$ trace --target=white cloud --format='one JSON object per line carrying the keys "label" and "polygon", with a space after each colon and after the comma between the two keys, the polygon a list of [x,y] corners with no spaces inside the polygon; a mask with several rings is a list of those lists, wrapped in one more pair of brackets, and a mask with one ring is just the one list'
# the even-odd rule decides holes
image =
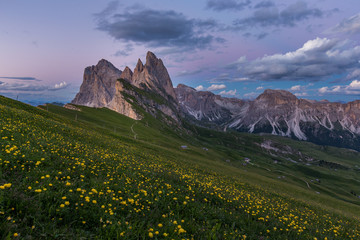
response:
{"label": "white cloud", "polygon": [[229,81],[236,82],[242,82],[251,80],[247,77],[242,77],[238,78],[234,78]]}
{"label": "white cloud", "polygon": [[290,91],[301,91],[302,88],[301,85],[294,85],[296,86],[292,86],[290,89]]}
{"label": "white cloud", "polygon": [[321,94],[337,94],[356,95],[360,95],[360,81],[358,80],[354,80],[348,85],[338,85],[330,87],[325,86],[317,90]]}
{"label": "white cloud", "polygon": [[350,89],[353,89],[360,90],[360,81],[359,80],[355,80],[351,82],[349,86]]}
{"label": "white cloud", "polygon": [[209,91],[214,91],[224,89],[226,88],[226,85],[222,84],[218,85],[216,84],[212,84],[211,86],[206,89]]}
{"label": "white cloud", "polygon": [[323,87],[318,90],[319,92],[319,93],[323,94],[328,92],[329,90],[329,88],[327,87]]}
{"label": "white cloud", "polygon": [[224,95],[235,96],[237,91],[236,89],[227,91],[224,90],[219,93],[220,95]]}
{"label": "white cloud", "polygon": [[235,63],[242,64],[240,63],[245,63],[247,61],[246,56],[242,56],[236,60]]}
{"label": "white cloud", "polygon": [[57,89],[63,88],[67,86],[68,84],[64,81],[58,84],[55,84],[54,88]]}
{"label": "white cloud", "polygon": [[201,85],[200,85],[196,87],[195,90],[200,91],[204,90],[204,87]]}
{"label": "white cloud", "polygon": [[256,88],[257,91],[262,90],[265,88],[262,86],[260,86]]}
{"label": "white cloud", "polygon": [[309,95],[305,92],[297,92],[299,93],[294,93],[295,96],[300,97],[308,96]]}
{"label": "white cloud", "polygon": [[359,58],[360,60],[360,45],[353,46],[350,41],[341,41],[334,39],[320,38],[307,41],[300,49],[283,54],[265,55],[264,57],[256,59],[252,61],[244,62],[237,65],[238,71],[242,73],[244,77],[249,78],[249,80],[288,80],[302,80],[317,81],[331,77],[336,74],[348,74],[360,68]]}
{"label": "white cloud", "polygon": [[64,80],[63,82],[61,82],[57,84],[53,85],[55,86],[51,88],[49,88],[49,90],[54,91],[66,88],[68,85]]}

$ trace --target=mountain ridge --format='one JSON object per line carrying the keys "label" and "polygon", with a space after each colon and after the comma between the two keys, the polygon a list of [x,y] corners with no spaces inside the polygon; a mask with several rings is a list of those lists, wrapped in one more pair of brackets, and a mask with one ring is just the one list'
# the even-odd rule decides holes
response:
{"label": "mountain ridge", "polygon": [[[345,147],[359,150],[360,138],[360,101],[358,100],[347,103],[342,103],[323,101],[310,101],[306,99],[299,99],[291,93],[285,90],[266,90],[253,101],[233,100],[238,104],[231,108],[224,104],[232,98],[213,97],[213,102],[207,104],[212,105],[214,109],[210,115],[205,111],[198,107],[199,103],[180,102],[189,117],[196,123],[204,126],[203,122],[213,123],[215,118],[217,125],[220,125],[221,129],[233,129],[237,131],[255,133],[266,133],[294,138],[300,140],[310,141],[318,144]],[[194,91],[182,91],[183,87],[180,87],[177,91],[179,99],[187,99],[191,94],[193,99],[211,93]],[[230,113],[226,116],[223,116],[219,113],[226,110]]]}
{"label": "mountain ridge", "polygon": [[206,91],[200,91],[180,83],[176,88],[174,88],[169,74],[162,60],[158,58],[151,52],[147,52],[145,65],[139,58],[133,72],[127,65],[122,72],[109,62],[103,59],[95,66],[85,68],[84,79],[79,92],[71,103],[77,105],[83,105],[91,107],[105,107],[137,120],[142,119],[146,113],[163,118],[167,124],[181,125],[182,119],[198,125],[225,131],[232,130],[253,133],[267,133],[301,140],[310,141],[319,144],[350,148],[360,150],[360,100],[353,101],[348,103],[340,103],[325,101],[315,101],[298,98],[289,91],[267,89],[254,100],[244,100],[236,98],[228,98]]}

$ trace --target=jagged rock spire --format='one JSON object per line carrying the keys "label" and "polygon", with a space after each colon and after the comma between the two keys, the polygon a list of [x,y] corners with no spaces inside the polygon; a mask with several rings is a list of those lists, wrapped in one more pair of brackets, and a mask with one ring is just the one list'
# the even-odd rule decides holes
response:
{"label": "jagged rock spire", "polygon": [[120,77],[123,79],[128,80],[126,81],[130,82],[132,81],[133,73],[129,67],[127,66],[126,66],[122,73]]}

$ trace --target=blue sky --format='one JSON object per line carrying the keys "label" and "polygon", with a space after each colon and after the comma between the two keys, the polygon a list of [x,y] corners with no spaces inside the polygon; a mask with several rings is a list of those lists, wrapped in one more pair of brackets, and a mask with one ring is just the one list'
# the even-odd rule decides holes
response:
{"label": "blue sky", "polygon": [[121,70],[126,66],[134,68],[138,58],[144,60],[146,52],[150,50],[163,60],[168,69],[174,85],[182,83],[201,90],[208,90],[223,96],[254,99],[267,88],[289,90],[299,97],[318,100],[325,99],[333,101],[351,101],[360,98],[360,8],[356,0],[339,1],[331,0],[310,1],[306,0],[287,1],[283,0],[224,0],[172,1],[160,0],[138,1],[106,1],[84,0],[71,1],[21,0],[5,0],[0,2],[0,94],[36,105],[47,102],[70,102],[78,91],[81,84],[84,68],[95,64],[104,57]]}

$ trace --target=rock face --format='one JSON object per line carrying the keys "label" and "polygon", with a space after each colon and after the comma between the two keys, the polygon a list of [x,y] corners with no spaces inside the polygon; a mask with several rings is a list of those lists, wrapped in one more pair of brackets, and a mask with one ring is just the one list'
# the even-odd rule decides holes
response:
{"label": "rock face", "polygon": [[130,68],[126,66],[124,70],[120,76],[120,78],[124,79],[131,83],[133,75],[133,73],[130,69]]}
{"label": "rock face", "polygon": [[233,129],[238,131],[254,133],[266,133],[290,137],[301,140],[305,140],[320,144],[330,145],[342,147],[347,147],[360,150],[360,101],[356,101],[345,104],[337,103],[333,103],[326,101],[311,101],[303,99],[299,99],[290,92],[282,90],[266,90],[258,98],[253,101],[244,101],[237,99],[222,98],[209,92],[198,92],[194,89],[181,85],[176,88],[177,96],[182,109],[188,117],[198,124],[204,125],[209,122],[214,123],[224,129]]}
{"label": "rock face", "polygon": [[224,98],[218,95],[205,91],[197,91],[194,89],[185,85],[179,84],[175,90],[182,111],[188,115],[196,120],[208,125],[221,125],[226,122],[232,119],[232,116],[240,111],[245,102],[242,100],[234,98]]}
{"label": "rock face", "polygon": [[83,105],[91,107],[106,107],[108,103],[112,100],[114,96],[116,91],[115,87],[116,81],[122,75],[122,71],[118,70],[115,66],[106,60],[103,59],[98,62],[98,65],[85,68],[84,73],[84,79],[79,92],[75,97],[72,103],[79,105]]}
{"label": "rock face", "polygon": [[[92,107],[105,107],[137,120],[142,119],[145,111],[146,112],[156,116],[159,110],[163,114],[172,118],[175,122],[179,122],[179,111],[176,96],[167,70],[163,64],[162,60],[157,58],[153,53],[148,52],[146,58],[146,63],[144,66],[139,58],[133,73],[128,66],[122,72],[109,62],[103,59],[95,66],[87,67],[84,72],[84,79],[79,92],[71,103],[74,104]],[[135,105],[140,106],[144,111],[137,110]]]}
{"label": "rock face", "polygon": [[176,97],[174,90],[169,74],[161,59],[158,59],[152,52],[148,52],[146,58],[146,63],[144,66],[139,58],[133,74],[132,81],[133,85],[139,88],[152,90],[163,96],[163,97],[168,99],[170,95],[175,101]]}

